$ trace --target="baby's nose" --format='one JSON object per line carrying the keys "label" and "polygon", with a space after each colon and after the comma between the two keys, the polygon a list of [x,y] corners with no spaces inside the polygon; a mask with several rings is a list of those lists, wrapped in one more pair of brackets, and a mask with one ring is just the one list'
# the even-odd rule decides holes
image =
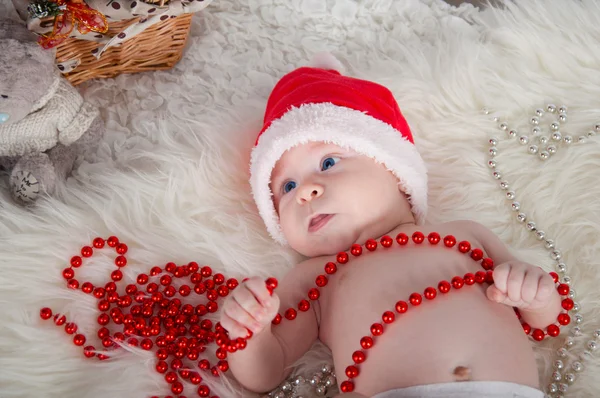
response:
{"label": "baby's nose", "polygon": [[306,202],[309,202],[319,197],[323,194],[324,190],[323,186],[319,184],[305,184],[298,189],[297,200],[300,205]]}

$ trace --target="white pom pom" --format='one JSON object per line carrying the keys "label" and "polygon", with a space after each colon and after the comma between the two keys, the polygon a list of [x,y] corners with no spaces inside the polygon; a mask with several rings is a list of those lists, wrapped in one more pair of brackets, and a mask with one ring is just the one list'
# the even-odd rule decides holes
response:
{"label": "white pom pom", "polygon": [[343,74],[345,68],[342,64],[335,56],[328,52],[320,52],[315,54],[314,54],[309,64],[309,66],[317,68],[328,69],[332,69],[337,71]]}

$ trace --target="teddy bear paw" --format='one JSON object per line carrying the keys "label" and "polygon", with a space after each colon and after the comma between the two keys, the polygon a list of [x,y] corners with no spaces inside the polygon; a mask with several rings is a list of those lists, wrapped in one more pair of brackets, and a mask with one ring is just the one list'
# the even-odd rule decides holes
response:
{"label": "teddy bear paw", "polygon": [[10,183],[11,194],[17,202],[27,205],[32,204],[44,193],[52,193],[54,189],[56,177],[54,168],[48,156],[44,153],[24,155],[17,163],[11,172]]}

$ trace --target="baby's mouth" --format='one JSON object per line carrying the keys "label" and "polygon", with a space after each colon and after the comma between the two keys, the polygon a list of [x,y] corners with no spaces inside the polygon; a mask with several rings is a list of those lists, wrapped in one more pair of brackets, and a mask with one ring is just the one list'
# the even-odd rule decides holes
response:
{"label": "baby's mouth", "polygon": [[315,216],[310,220],[308,230],[310,232],[314,232],[320,229],[326,225],[333,216],[332,214],[320,214]]}

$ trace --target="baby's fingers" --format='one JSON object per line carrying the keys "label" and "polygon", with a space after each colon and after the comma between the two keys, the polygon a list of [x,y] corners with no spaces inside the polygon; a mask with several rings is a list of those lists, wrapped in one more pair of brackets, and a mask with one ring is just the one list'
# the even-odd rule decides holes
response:
{"label": "baby's fingers", "polygon": [[240,337],[244,338],[247,337],[247,329],[238,322],[233,319],[228,315],[224,313],[222,314],[220,322],[222,327],[229,332],[229,336],[232,340]]}
{"label": "baby's fingers", "polygon": [[227,301],[224,307],[224,314],[229,317],[240,325],[250,330],[254,333],[257,333],[261,331],[264,326],[256,319],[244,308],[234,299]]}

